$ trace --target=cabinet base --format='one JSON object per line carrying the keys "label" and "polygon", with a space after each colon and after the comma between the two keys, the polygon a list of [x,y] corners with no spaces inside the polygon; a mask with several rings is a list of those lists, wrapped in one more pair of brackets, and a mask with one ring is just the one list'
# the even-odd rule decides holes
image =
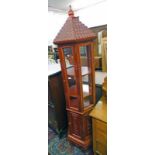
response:
{"label": "cabinet base", "polygon": [[91,137],[87,137],[85,140],[81,140],[73,136],[68,134],[68,140],[75,145],[76,145],[80,147],[85,150],[89,148],[92,144],[92,142]]}

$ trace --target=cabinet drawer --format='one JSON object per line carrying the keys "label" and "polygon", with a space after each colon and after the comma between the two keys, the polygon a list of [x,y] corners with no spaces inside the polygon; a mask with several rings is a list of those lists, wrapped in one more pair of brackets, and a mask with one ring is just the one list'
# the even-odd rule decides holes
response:
{"label": "cabinet drawer", "polygon": [[107,125],[106,123],[96,119],[93,119],[93,139],[94,137],[93,142],[94,143],[93,146],[95,155],[107,155]]}
{"label": "cabinet drawer", "polygon": [[95,150],[94,150],[97,155],[107,155],[107,150],[106,146],[101,144],[97,142],[96,141],[96,146]]}
{"label": "cabinet drawer", "polygon": [[95,141],[100,143],[104,145],[106,145],[107,141],[107,135],[102,132],[99,130],[97,130],[96,133],[96,140]]}
{"label": "cabinet drawer", "polygon": [[95,124],[96,130],[99,130],[105,134],[107,134],[107,124],[99,120],[95,120]]}

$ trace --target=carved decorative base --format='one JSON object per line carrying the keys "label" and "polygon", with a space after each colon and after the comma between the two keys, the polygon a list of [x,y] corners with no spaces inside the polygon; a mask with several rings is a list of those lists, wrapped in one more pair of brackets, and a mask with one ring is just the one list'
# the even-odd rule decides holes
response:
{"label": "carved decorative base", "polygon": [[86,141],[85,139],[84,141],[77,138],[71,135],[68,135],[68,140],[75,145],[80,147],[85,150],[89,148],[89,146],[93,145],[92,144],[92,142],[91,137],[87,137]]}
{"label": "carved decorative base", "polygon": [[68,111],[69,128],[68,129],[68,140],[76,145],[77,145],[83,148],[83,149],[87,149],[92,143],[91,130],[91,118],[89,116],[89,112],[83,113],[85,114],[81,114],[74,112]]}

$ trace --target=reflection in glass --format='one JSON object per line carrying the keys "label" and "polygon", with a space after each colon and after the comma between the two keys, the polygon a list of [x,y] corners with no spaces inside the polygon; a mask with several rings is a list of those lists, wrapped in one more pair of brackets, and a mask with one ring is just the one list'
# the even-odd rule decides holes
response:
{"label": "reflection in glass", "polygon": [[72,48],[70,47],[65,47],[67,48],[63,48],[63,50],[65,58],[66,68],[70,67],[70,66],[74,65],[74,62],[72,52]]}

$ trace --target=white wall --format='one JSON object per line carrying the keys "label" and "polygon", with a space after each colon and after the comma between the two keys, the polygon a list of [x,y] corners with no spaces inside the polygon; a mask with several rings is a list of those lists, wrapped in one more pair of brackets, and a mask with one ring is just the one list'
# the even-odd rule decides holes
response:
{"label": "white wall", "polygon": [[48,11],[48,45],[52,45],[53,44],[53,40],[61,28],[65,22],[67,18],[67,15],[60,14],[56,14],[50,11],[49,13]]}
{"label": "white wall", "polygon": [[[102,25],[107,24],[107,1],[106,1],[102,3],[101,3],[79,11],[75,12],[75,16],[79,16],[80,21],[86,25],[86,26],[90,27]],[[48,45],[52,45],[53,44],[53,40],[65,22],[68,17],[68,15],[61,14],[57,14],[50,11],[48,14]]]}
{"label": "white wall", "polygon": [[77,14],[74,15],[79,16],[81,22],[83,22],[86,26],[91,27],[101,25],[107,24],[107,3],[105,0],[105,2],[92,6],[86,9],[81,10],[75,13]]}

